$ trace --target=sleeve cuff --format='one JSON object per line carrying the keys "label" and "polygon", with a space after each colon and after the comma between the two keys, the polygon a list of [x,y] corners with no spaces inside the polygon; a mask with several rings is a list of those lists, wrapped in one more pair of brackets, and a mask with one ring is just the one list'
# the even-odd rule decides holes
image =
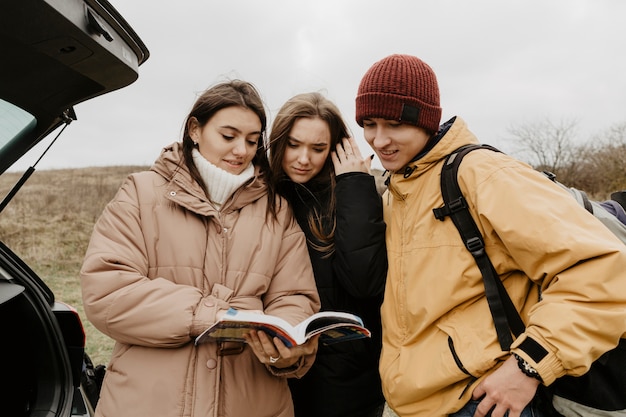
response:
{"label": "sleeve cuff", "polygon": [[539,374],[542,380],[545,385],[550,385],[558,378],[565,375],[565,371],[560,362],[554,353],[547,350],[535,340],[523,334],[512,344],[511,352],[519,356],[531,365]]}

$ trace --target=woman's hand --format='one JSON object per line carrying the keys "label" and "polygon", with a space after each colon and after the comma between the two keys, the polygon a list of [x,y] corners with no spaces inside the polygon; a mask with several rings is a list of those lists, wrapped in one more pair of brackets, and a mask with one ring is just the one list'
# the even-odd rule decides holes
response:
{"label": "woman's hand", "polygon": [[319,335],[314,336],[304,344],[295,346],[288,348],[284,344],[277,336],[272,339],[263,331],[251,330],[245,337],[247,342],[260,362],[276,368],[288,368],[295,365],[299,361],[301,357],[311,355],[317,353]]}
{"label": "woman's hand", "polygon": [[341,142],[337,144],[335,152],[331,152],[331,157],[335,170],[335,174],[338,175],[349,172],[359,172],[370,173],[372,157],[363,158],[354,138],[344,138]]}

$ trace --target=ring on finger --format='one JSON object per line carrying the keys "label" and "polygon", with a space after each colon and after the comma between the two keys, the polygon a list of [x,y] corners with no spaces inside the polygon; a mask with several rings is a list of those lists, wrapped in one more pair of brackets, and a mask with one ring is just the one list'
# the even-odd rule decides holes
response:
{"label": "ring on finger", "polygon": [[276,358],[270,355],[269,358],[269,362],[273,364],[274,363],[275,363],[281,358],[280,353]]}

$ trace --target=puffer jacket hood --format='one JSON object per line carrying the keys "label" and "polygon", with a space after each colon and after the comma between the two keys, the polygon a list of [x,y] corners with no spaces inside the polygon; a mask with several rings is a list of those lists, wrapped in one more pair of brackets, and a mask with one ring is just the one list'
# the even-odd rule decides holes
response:
{"label": "puffer jacket hood", "polygon": [[[623,244],[564,190],[531,167],[502,153],[476,150],[465,157],[458,171],[459,184],[484,239],[486,250],[506,288],[526,324],[526,331],[513,343],[512,350],[531,363],[547,385],[564,374],[581,375],[602,352],[612,349],[626,330],[626,252]],[[445,157],[460,146],[479,142],[458,116],[429,151],[410,164],[410,170],[392,174],[383,202],[387,233],[389,268],[382,311],[383,341],[380,369],[386,398],[391,407],[401,416],[445,416],[460,409],[470,398],[475,385],[511,354],[501,351],[484,293],[482,277],[474,259],[464,245],[451,219],[437,220],[432,210],[443,205],[440,186],[440,174]],[[548,352],[537,362],[519,346],[529,338]]]}
{"label": "puffer jacket hood", "polygon": [[286,378],[302,376],[312,364],[314,357],[308,357],[292,369],[282,370],[262,365],[247,346],[238,354],[222,355],[218,343],[193,344],[194,338],[215,322],[218,311],[230,308],[262,310],[295,324],[319,310],[320,306],[304,236],[285,203],[280,204],[276,221],[267,216],[267,194],[264,182],[258,174],[234,192],[219,210],[210,203],[199,184],[193,181],[183,162],[180,143],[165,148],[151,170],[130,175],[97,221],[81,271],[81,281],[85,311],[89,320],[101,331],[116,341],[96,412],[97,416],[131,417],[156,415],[165,417],[246,416],[293,416],[293,407]]}

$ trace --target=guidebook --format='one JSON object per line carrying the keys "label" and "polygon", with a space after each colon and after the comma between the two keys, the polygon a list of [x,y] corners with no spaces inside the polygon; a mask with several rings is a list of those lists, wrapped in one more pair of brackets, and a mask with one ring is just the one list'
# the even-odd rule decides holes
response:
{"label": "guidebook", "polygon": [[275,316],[238,310],[231,308],[226,313],[222,319],[199,335],[195,341],[196,345],[209,341],[232,341],[245,342],[244,335],[251,330],[260,330],[265,332],[271,337],[279,337],[286,346],[290,347],[304,343],[311,337],[320,333],[320,343],[330,344],[368,337],[371,337],[371,332],[365,327],[361,318],[351,313],[329,311],[319,312],[311,316],[298,324],[293,326],[283,319]]}

